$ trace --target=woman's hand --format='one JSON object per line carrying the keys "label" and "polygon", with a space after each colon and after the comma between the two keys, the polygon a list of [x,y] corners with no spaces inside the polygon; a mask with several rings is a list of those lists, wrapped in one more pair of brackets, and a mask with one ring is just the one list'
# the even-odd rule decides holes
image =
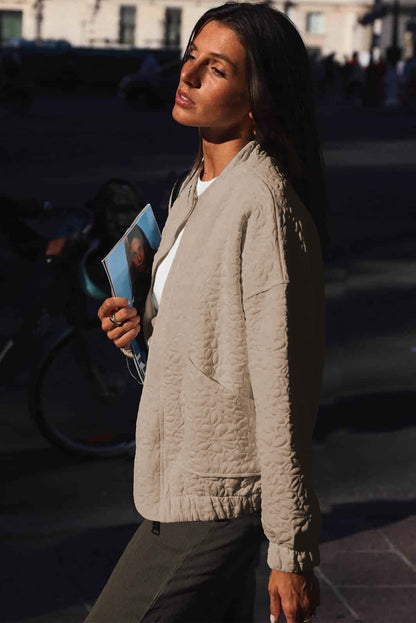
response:
{"label": "woman's hand", "polygon": [[[137,336],[141,329],[140,318],[137,314],[137,310],[133,307],[129,307],[129,302],[126,298],[120,297],[110,297],[105,300],[98,310],[98,316],[101,321],[101,327],[103,331],[107,333],[107,337],[119,348],[123,348],[128,347],[133,339]],[[114,321],[123,323],[120,327],[115,324],[109,319],[114,312]]]}
{"label": "woman's hand", "polygon": [[[272,569],[269,579],[268,588],[270,599],[270,611],[276,623],[278,621],[282,608],[286,617],[287,623],[301,623],[306,620],[310,621],[320,603],[320,597],[319,584],[317,579],[314,575],[313,571],[309,571],[301,573],[292,573],[284,572]],[[270,621],[273,623],[272,616]]]}

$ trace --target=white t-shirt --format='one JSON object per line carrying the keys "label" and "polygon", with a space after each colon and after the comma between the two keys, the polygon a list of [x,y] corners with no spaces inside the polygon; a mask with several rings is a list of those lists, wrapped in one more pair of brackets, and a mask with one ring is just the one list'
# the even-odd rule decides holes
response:
{"label": "white t-shirt", "polygon": [[[167,256],[162,261],[158,267],[156,272],[152,294],[152,302],[156,310],[158,310],[165,282],[181,239],[184,230],[183,226]],[[205,181],[198,179],[197,186],[197,195],[200,196],[201,194],[216,178],[211,179],[213,180]]]}

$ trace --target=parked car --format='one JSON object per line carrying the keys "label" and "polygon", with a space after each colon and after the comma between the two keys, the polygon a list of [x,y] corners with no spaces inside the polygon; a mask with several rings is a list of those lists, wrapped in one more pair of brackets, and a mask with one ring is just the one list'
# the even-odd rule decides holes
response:
{"label": "parked car", "polygon": [[122,78],[118,86],[118,96],[130,102],[145,106],[157,106],[169,101],[173,101],[178,84],[181,61],[174,61],[160,66],[154,54],[149,53],[145,58],[139,70]]}
{"label": "parked car", "polygon": [[20,48],[12,47],[2,48],[0,55],[0,106],[8,108],[15,111],[19,110],[22,111],[30,107],[33,102],[35,85],[34,80],[24,63],[23,53]]}
{"label": "parked car", "polygon": [[21,37],[11,37],[3,42],[2,46],[5,47],[22,48],[33,47],[36,45],[34,41],[33,40],[29,40]]}
{"label": "parked car", "polygon": [[68,50],[72,49],[72,45],[68,41],[61,39],[45,39],[38,42],[36,46],[43,48],[51,49]]}
{"label": "parked car", "polygon": [[30,40],[20,37],[12,37],[3,43],[3,47],[24,48],[46,49],[61,50],[68,50],[72,49],[72,45],[67,41],[63,39],[52,39]]}

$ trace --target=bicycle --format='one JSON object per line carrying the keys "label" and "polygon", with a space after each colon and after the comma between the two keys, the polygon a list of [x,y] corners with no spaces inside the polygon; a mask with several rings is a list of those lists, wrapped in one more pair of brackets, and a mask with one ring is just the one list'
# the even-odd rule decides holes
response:
{"label": "bicycle", "polygon": [[[48,342],[31,374],[28,389],[28,406],[30,415],[41,433],[49,442],[67,452],[85,457],[106,458],[133,454],[135,446],[135,422],[142,388],[124,367],[120,353],[102,332],[96,313],[90,314],[91,302],[106,299],[110,294],[100,262],[103,252],[98,238],[92,237],[94,220],[92,212],[84,208],[55,208],[49,204],[41,207],[44,214],[60,215],[70,225],[47,242],[45,250],[47,268],[54,274],[46,296],[46,305],[42,302],[37,314],[30,310],[31,326],[23,322],[25,329],[0,352],[0,360],[4,368],[14,351],[23,349],[27,340],[39,323],[39,318],[50,315],[64,312],[67,326],[56,333]],[[104,283],[99,285],[91,274],[98,265]],[[48,309],[50,300],[55,300],[55,310]],[[57,292],[60,300],[56,306]]]}

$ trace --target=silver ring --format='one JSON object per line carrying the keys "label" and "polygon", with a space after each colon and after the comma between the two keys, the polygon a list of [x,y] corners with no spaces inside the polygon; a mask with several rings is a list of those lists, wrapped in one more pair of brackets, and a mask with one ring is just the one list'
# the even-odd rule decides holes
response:
{"label": "silver ring", "polygon": [[311,623],[313,620],[313,616],[311,616],[305,619],[303,619],[303,623]]}
{"label": "silver ring", "polygon": [[114,313],[110,316],[110,320],[115,326],[119,327],[123,325],[123,322],[117,321],[115,318],[115,313],[113,312]]}

